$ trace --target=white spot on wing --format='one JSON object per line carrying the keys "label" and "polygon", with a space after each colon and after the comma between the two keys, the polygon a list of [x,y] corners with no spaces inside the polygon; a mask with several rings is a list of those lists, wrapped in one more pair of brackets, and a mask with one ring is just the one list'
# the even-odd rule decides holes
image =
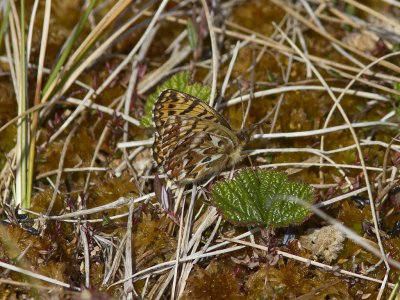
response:
{"label": "white spot on wing", "polygon": [[219,143],[221,140],[221,138],[215,135],[211,134],[210,135],[212,144],[216,147],[218,148],[219,146],[220,148]]}
{"label": "white spot on wing", "polygon": [[217,160],[221,158],[221,157],[225,155],[223,154],[216,154],[211,156],[211,160],[210,160],[206,162],[202,162],[197,165],[206,165],[212,163],[212,162]]}

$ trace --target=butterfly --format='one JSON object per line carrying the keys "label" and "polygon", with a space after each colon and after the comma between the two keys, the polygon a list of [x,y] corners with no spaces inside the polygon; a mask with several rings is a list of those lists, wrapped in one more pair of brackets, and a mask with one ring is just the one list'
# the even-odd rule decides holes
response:
{"label": "butterfly", "polygon": [[223,116],[207,104],[194,96],[169,88],[161,93],[155,103],[153,114],[153,120],[155,127],[153,150],[153,156],[158,166],[168,177],[181,186],[199,182],[221,172],[225,168],[231,167],[241,160],[241,151],[250,139],[250,134],[254,131],[255,127],[238,131],[233,130]]}

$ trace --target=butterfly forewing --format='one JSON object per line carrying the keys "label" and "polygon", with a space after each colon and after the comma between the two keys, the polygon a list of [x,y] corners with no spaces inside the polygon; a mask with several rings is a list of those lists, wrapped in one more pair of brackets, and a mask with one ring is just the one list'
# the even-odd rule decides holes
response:
{"label": "butterfly forewing", "polygon": [[161,93],[155,105],[153,116],[156,129],[153,148],[153,155],[159,167],[172,179],[180,184],[185,184],[199,181],[223,169],[232,159],[232,153],[235,158],[240,151],[241,145],[236,135],[232,130],[226,120],[207,104],[192,96],[175,90],[167,90]]}
{"label": "butterfly forewing", "polygon": [[162,92],[155,104],[154,115],[155,126],[162,126],[167,121],[170,116],[175,115],[183,115],[196,117],[214,122],[222,125],[230,129],[231,129],[230,125],[227,122],[220,114],[204,102],[197,98],[185,93],[170,89],[169,89]]}

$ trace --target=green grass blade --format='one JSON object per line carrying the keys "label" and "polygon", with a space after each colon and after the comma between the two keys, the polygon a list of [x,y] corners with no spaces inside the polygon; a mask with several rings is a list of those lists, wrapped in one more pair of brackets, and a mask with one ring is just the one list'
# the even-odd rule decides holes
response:
{"label": "green grass blade", "polygon": [[4,34],[8,23],[10,8],[10,4],[7,0],[7,5],[4,10],[3,19],[1,23],[0,30],[0,50],[1,50]]}
{"label": "green grass blade", "polygon": [[[84,14],[80,20],[77,26],[70,37],[67,42],[64,50],[60,58],[57,62],[51,73],[47,82],[43,89],[44,101],[49,98],[49,91],[52,92],[54,91],[56,85],[54,84],[57,77],[60,71],[68,57],[70,53],[75,42],[79,36],[83,29],[97,1],[98,0],[91,0],[89,5]],[[51,87],[51,91],[49,90]]]}

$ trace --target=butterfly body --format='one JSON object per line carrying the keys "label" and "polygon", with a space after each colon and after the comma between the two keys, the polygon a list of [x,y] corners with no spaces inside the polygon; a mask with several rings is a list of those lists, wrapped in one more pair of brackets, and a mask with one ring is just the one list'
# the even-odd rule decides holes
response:
{"label": "butterfly body", "polygon": [[155,125],[155,131],[153,149],[153,155],[155,160],[162,172],[166,173],[168,177],[180,185],[184,185],[198,182],[220,172],[225,168],[235,165],[241,158],[241,150],[248,140],[248,135],[246,130],[235,132],[221,115],[201,100],[180,91],[170,89],[162,92],[156,102],[153,113],[153,118]]}

